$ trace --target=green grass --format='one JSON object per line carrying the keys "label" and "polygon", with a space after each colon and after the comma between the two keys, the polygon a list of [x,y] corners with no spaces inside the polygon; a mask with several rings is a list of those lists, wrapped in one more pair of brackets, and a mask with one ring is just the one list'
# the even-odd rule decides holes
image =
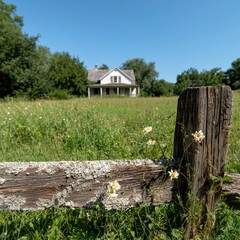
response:
{"label": "green grass", "polygon": [[[150,158],[155,159],[165,156],[171,158],[173,150],[173,140],[176,116],[177,98],[173,97],[152,98],[74,99],[63,101],[54,101],[18,102],[12,101],[0,103],[0,161],[44,161],[77,160],[122,159]],[[175,204],[166,204],[161,206],[139,207],[134,209],[105,211],[100,205],[95,209],[71,209],[55,208],[43,211],[0,211],[0,239],[19,239],[23,240],[32,239],[70,239],[130,239],[182,239],[183,230],[181,220],[182,208]],[[240,211],[233,211],[223,203],[218,206],[216,226],[212,239],[223,239],[227,240],[238,239],[240,235]],[[240,91],[234,93],[233,117],[226,168],[229,172],[240,172]],[[144,137],[142,131],[145,126],[152,126],[154,130]],[[148,147],[146,143],[150,139],[157,140],[157,145]]]}
{"label": "green grass", "polygon": [[227,159],[227,166],[226,171],[231,172],[236,172],[240,173],[240,90],[234,92],[233,105],[232,125],[229,138],[229,145]]}
{"label": "green grass", "polygon": [[[175,124],[176,102],[178,98],[156,98],[148,99],[140,98],[136,99],[130,98],[100,99],[79,99],[64,101],[11,102],[0,104],[0,122],[1,126],[0,147],[0,161],[47,161],[70,160],[128,159],[145,158],[159,158],[164,154],[171,158],[173,142],[173,135]],[[145,126],[152,126],[154,131],[145,138],[141,132]],[[147,147],[147,137],[151,138],[157,141],[158,145],[151,148]]]}
{"label": "green grass", "polygon": [[[56,101],[17,102],[13,101],[5,102],[0,103],[0,161],[48,161],[71,160],[90,160],[113,159],[128,159],[149,158],[156,159],[163,157],[171,158],[173,150],[173,140],[175,125],[177,102],[177,97],[164,97],[160,98],[121,98],[103,99],[99,98]],[[240,163],[239,159],[240,153],[240,91],[234,93],[232,125],[229,142],[229,148],[227,158],[227,166],[226,170],[229,172],[240,172]],[[153,131],[145,137],[141,132],[145,126],[153,126]],[[150,138],[157,141],[156,146],[148,147],[146,143]]]}
{"label": "green grass", "polygon": [[156,207],[138,208],[134,209],[105,211],[100,205],[95,210],[89,209],[79,209],[75,210],[60,208],[61,209],[55,208],[49,210],[33,212],[18,212],[14,213],[10,212],[6,212],[0,213],[0,239],[32,239],[36,240],[45,239],[51,239],[55,240],[62,239],[101,239],[105,240],[112,239],[124,239],[128,240],[141,239],[158,239],[157,236],[166,237],[163,239],[170,239],[169,237],[177,224],[177,218],[172,217],[177,210],[175,205],[171,204]]}
{"label": "green grass", "polygon": [[[178,240],[183,239],[183,234],[184,230],[181,224],[181,218],[182,210],[177,204],[167,204],[159,206],[141,207],[124,210],[115,210],[107,211],[99,205],[96,209],[80,209],[54,208],[42,211],[14,211],[16,212],[4,211],[0,212],[0,240],[18,239],[23,240],[82,240],[113,240],[117,239],[124,240]],[[211,239],[216,240],[226,240],[239,239],[240,233],[240,211],[237,210],[233,211],[223,203],[220,203],[216,213],[216,225]]]}

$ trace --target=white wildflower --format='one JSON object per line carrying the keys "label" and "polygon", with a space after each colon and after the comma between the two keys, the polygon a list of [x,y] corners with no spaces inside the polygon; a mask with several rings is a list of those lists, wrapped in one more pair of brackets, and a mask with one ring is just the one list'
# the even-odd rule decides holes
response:
{"label": "white wildflower", "polygon": [[160,144],[161,149],[162,148],[166,148],[167,146],[167,144]]}
{"label": "white wildflower", "polygon": [[149,127],[145,127],[143,130],[144,135],[152,131],[152,127],[150,125]]}
{"label": "white wildflower", "polygon": [[116,197],[118,196],[117,191],[121,189],[121,187],[119,183],[115,180],[116,181],[110,182],[109,183],[107,190],[108,194],[112,197]]}
{"label": "white wildflower", "polygon": [[192,133],[193,138],[195,142],[200,143],[205,139],[205,137],[202,131],[203,130],[198,130],[200,131],[195,131],[195,133]]}
{"label": "white wildflower", "polygon": [[115,181],[109,183],[109,186],[114,189],[116,190],[120,190],[121,187],[119,183],[115,180]]}
{"label": "white wildflower", "polygon": [[153,140],[150,139],[147,143],[147,145],[152,146],[150,145],[155,145],[157,143],[155,142],[157,141]]}
{"label": "white wildflower", "polygon": [[174,172],[171,168],[171,171],[168,171],[169,175],[171,179],[171,180],[176,179],[178,178],[179,174],[175,169]]}

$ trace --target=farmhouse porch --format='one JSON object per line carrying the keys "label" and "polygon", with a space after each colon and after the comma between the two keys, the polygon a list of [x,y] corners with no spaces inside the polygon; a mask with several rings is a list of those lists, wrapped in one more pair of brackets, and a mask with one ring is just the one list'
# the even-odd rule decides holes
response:
{"label": "farmhouse porch", "polygon": [[88,88],[88,96],[89,98],[95,96],[128,96],[132,97],[139,96],[140,94],[140,87],[139,87],[136,85],[130,85],[130,86],[127,84],[111,84],[99,85],[93,84],[95,85],[89,85]]}
{"label": "farmhouse porch", "polygon": [[132,97],[133,95],[134,97],[140,95],[140,89],[138,86],[134,85],[128,86],[130,85],[124,84],[109,84],[103,85],[96,84],[88,86],[88,97],[99,96],[110,96],[108,95],[115,96],[128,96]]}

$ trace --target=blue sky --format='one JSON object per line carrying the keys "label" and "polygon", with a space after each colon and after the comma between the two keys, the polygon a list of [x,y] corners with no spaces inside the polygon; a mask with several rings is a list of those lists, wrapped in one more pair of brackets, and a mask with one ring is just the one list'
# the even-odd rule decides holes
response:
{"label": "blue sky", "polygon": [[83,61],[87,69],[93,68],[95,64],[106,64],[111,68],[116,66],[120,67],[126,60],[134,58],[142,58],[147,62],[155,62],[159,78],[171,82],[176,82],[176,76],[191,67],[196,68],[200,71],[220,67],[224,71],[231,67],[231,63],[240,57],[240,0],[112,0],[5,0],[4,2],[16,5],[18,15],[23,16],[24,20],[23,31],[30,36],[41,35],[37,44],[49,47],[52,52],[67,52]]}

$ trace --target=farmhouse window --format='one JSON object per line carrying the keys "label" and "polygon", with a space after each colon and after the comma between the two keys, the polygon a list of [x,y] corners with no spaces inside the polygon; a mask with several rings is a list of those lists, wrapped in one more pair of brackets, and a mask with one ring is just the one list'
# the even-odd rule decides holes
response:
{"label": "farmhouse window", "polygon": [[114,83],[117,83],[117,76],[114,76]]}

